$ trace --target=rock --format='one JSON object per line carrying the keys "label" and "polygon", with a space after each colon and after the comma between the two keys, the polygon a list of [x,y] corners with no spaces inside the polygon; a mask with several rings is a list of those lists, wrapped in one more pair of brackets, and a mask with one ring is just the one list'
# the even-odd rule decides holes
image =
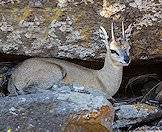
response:
{"label": "rock", "polygon": [[140,127],[132,131],[132,132],[136,132],[143,131],[141,132],[154,131],[161,131],[162,129],[161,127],[153,126],[154,127],[147,126],[144,126]]}
{"label": "rock", "polygon": [[7,91],[6,88],[7,90],[7,86],[8,80],[11,74],[11,67],[14,65],[12,63],[6,62],[0,62],[0,97],[5,95],[3,94],[8,92]]}
{"label": "rock", "polygon": [[160,126],[162,130],[162,120],[160,120],[157,125],[159,128]]}
{"label": "rock", "polygon": [[10,0],[0,0],[0,52],[3,53],[27,55],[32,56],[74,58],[85,60],[104,59],[106,49],[104,44],[100,40],[98,33],[99,26],[102,25],[110,35],[110,25],[113,17],[116,24],[115,34],[119,39],[121,35],[121,22],[124,18],[125,23],[126,37],[132,45],[132,59],[135,60],[148,59],[161,57],[162,53],[162,30],[161,26],[162,20],[162,1],[152,0],[153,1],[143,0],[126,0],[128,1],[118,0],[109,1],[107,0],[59,0],[55,1],[37,0],[16,1]]}
{"label": "rock", "polygon": [[145,117],[151,114],[155,113],[159,111],[159,108],[155,106],[147,105],[149,104],[139,103],[130,105],[126,104],[123,104],[122,103],[118,104],[115,108],[116,112],[117,120],[114,122],[113,127],[115,129],[127,127],[130,125],[131,127],[131,125],[136,123],[139,122],[139,119],[142,119],[140,118]]}
{"label": "rock", "polygon": [[83,87],[65,86],[54,86],[52,91],[48,90],[34,94],[21,95],[14,97],[9,97],[0,98],[0,131],[7,131],[7,130],[24,132],[29,131],[39,131],[39,132],[49,131],[62,132],[60,131],[71,132],[82,132],[101,131],[103,132],[112,131],[112,125],[114,114],[113,108],[111,104],[101,92],[92,90],[86,91]]}
{"label": "rock", "polygon": [[155,100],[159,101],[161,105],[162,101],[162,87],[161,90],[157,95],[155,98]]}
{"label": "rock", "polygon": [[99,29],[100,25],[99,23],[100,19],[96,11],[97,9],[94,10],[92,3],[92,0],[83,2],[73,2],[69,0],[61,1],[61,0],[49,2],[50,1],[43,1],[37,0],[35,1],[31,0],[15,2],[10,1],[0,1],[0,13],[2,13],[0,20],[0,51],[4,53],[17,54],[46,57],[63,57],[84,59],[97,58],[102,58],[103,54],[102,53],[106,51],[103,42],[101,42],[99,35]]}

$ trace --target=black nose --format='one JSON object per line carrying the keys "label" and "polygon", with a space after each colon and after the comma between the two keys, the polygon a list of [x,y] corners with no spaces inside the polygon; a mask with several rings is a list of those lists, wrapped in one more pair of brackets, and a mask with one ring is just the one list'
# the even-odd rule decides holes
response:
{"label": "black nose", "polygon": [[130,59],[129,56],[124,56],[124,61],[127,63],[129,63]]}

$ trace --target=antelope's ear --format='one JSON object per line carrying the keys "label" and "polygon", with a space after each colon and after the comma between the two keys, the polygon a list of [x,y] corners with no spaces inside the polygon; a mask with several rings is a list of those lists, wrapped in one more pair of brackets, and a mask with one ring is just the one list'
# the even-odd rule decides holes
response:
{"label": "antelope's ear", "polygon": [[105,27],[104,29],[101,25],[100,27],[100,31],[99,29],[101,40],[102,41],[106,44],[104,45],[108,45],[108,38],[109,38],[107,33],[105,29]]}

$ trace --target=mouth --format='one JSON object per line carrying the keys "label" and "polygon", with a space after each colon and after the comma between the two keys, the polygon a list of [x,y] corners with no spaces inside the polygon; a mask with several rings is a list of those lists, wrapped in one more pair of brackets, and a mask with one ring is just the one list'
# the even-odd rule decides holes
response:
{"label": "mouth", "polygon": [[131,63],[129,62],[130,63],[123,62],[125,63],[121,62],[119,63],[122,64],[123,66],[127,66]]}
{"label": "mouth", "polygon": [[130,63],[127,63],[123,64],[123,66],[128,66],[129,64]]}

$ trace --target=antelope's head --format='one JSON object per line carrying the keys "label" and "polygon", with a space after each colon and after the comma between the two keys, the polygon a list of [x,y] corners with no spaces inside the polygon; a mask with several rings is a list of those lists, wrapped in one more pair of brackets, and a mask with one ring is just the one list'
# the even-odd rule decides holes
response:
{"label": "antelope's head", "polygon": [[129,52],[130,48],[130,46],[127,40],[126,40],[124,28],[124,24],[122,21],[122,39],[117,41],[115,38],[114,33],[114,25],[112,21],[111,29],[112,39],[109,45],[110,52],[110,56],[113,62],[117,65],[128,66],[130,62]]}

